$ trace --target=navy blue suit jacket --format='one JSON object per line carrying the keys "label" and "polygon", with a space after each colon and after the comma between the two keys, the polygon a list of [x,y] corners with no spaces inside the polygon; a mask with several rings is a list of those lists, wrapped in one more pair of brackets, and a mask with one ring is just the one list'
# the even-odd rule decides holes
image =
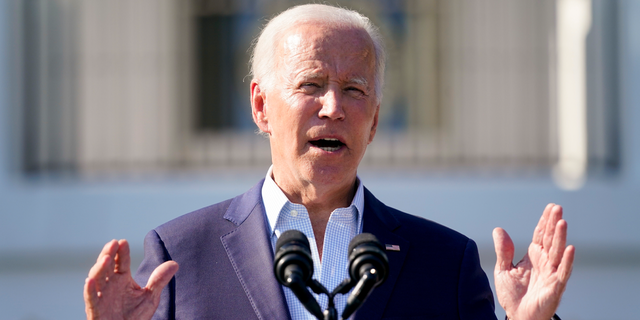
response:
{"label": "navy blue suit jacket", "polygon": [[[290,319],[282,288],[273,275],[273,255],[261,193],[262,181],[245,194],[182,216],[152,230],[144,239],[145,256],[135,278],[143,287],[153,270],[164,261],[173,260],[179,263],[179,271],[164,290],[154,319]],[[382,243],[399,245],[401,251],[387,251],[389,262],[389,276],[385,283],[375,289],[355,316],[356,319],[495,319],[493,296],[486,276],[481,268],[476,245],[472,240],[450,229],[428,220],[410,215],[386,206],[365,189],[365,208],[363,214],[363,231],[374,234]]]}

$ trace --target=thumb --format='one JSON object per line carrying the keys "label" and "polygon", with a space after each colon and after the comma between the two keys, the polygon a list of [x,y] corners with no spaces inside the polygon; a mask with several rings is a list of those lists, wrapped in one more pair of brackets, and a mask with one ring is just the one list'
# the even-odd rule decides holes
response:
{"label": "thumb", "polygon": [[496,272],[501,271],[506,271],[510,270],[513,266],[513,260],[515,251],[513,242],[508,234],[504,229],[500,228],[495,228],[493,231],[493,237],[496,255],[497,259],[495,269]]}
{"label": "thumb", "polygon": [[147,283],[146,288],[151,291],[154,297],[159,298],[162,291],[164,287],[168,284],[179,268],[178,263],[174,261],[166,261],[155,269],[152,273]]}

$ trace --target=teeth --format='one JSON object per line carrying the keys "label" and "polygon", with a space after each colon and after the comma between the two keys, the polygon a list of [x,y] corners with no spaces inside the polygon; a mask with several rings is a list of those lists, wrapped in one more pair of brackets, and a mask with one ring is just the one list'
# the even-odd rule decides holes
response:
{"label": "teeth", "polygon": [[340,140],[336,138],[320,138],[320,139],[313,141],[311,141],[311,144],[327,152],[334,152],[339,150],[344,144],[340,142]]}

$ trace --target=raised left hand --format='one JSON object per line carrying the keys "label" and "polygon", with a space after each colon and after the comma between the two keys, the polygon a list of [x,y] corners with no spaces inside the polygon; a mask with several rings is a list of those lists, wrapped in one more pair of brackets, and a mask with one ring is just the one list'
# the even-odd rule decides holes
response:
{"label": "raised left hand", "polygon": [[528,253],[514,266],[512,262],[514,257],[514,245],[508,234],[501,228],[494,229],[493,236],[497,258],[494,274],[497,298],[510,320],[547,320],[552,318],[559,304],[572,270],[575,252],[575,248],[571,245],[566,247],[567,223],[562,218],[562,207],[554,204],[548,204],[534,231],[532,242],[528,249]]}
{"label": "raised left hand", "polygon": [[133,319],[138,320],[151,319],[158,306],[162,290],[170,281],[179,268],[175,261],[166,261],[154,270],[144,288],[140,287],[132,277],[130,265],[130,249],[127,241],[123,239],[118,241],[112,240],[105,245],[95,264],[91,269],[85,282],[84,291],[85,309],[88,320],[97,320],[101,319],[112,320],[126,320]]}

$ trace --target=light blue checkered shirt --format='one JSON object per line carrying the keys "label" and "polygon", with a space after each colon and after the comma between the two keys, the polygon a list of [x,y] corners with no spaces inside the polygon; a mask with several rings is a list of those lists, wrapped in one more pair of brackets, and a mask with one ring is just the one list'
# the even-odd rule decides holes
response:
{"label": "light blue checkered shirt", "polygon": [[[315,238],[307,210],[303,205],[291,203],[282,191],[272,179],[272,166],[266,176],[262,189],[262,196],[270,228],[272,247],[275,253],[275,247],[278,237],[284,232],[291,229],[299,230],[306,235],[309,241],[314,265],[314,273],[313,278],[320,281],[330,292],[348,276],[348,246],[351,239],[362,231],[362,216],[364,205],[364,196],[362,182],[357,178],[358,188],[350,206],[345,208],[337,208],[332,212],[326,228],[323,247],[323,258],[321,264]],[[292,320],[312,320],[316,318],[308,312],[290,289],[283,286],[284,293]],[[339,317],[345,306],[348,294],[342,295],[338,294],[334,300]],[[326,294],[320,295],[314,294],[324,312],[328,305]]]}

